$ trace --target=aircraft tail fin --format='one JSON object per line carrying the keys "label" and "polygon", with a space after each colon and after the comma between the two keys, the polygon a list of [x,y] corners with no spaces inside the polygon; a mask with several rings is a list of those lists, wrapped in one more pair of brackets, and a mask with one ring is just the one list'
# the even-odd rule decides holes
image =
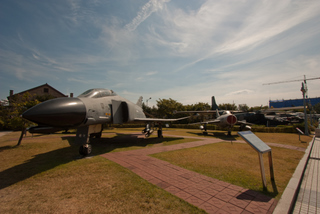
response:
{"label": "aircraft tail fin", "polygon": [[219,111],[220,110],[216,109],[216,117],[219,117],[220,116]]}
{"label": "aircraft tail fin", "polygon": [[141,107],[142,107],[142,102],[143,98],[144,97],[140,96],[136,104]]}
{"label": "aircraft tail fin", "polygon": [[212,96],[212,110],[219,110],[219,108],[216,103],[215,98],[216,97]]}

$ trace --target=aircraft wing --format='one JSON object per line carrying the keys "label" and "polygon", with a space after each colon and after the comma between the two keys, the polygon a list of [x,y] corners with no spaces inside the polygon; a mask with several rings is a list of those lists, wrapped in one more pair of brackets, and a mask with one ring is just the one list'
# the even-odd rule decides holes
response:
{"label": "aircraft wing", "polygon": [[204,111],[175,111],[174,113],[176,114],[181,113],[196,114],[216,114],[216,111],[214,110],[206,110]]}
{"label": "aircraft wing", "polygon": [[211,120],[203,122],[193,123],[189,125],[200,124],[205,124],[216,123],[214,124],[220,123],[220,120],[216,119],[215,120]]}
{"label": "aircraft wing", "polygon": [[254,124],[246,122],[245,120],[241,121],[237,121],[236,125],[250,125],[250,126],[254,125]]}
{"label": "aircraft wing", "polygon": [[[211,120],[203,122],[193,123],[191,124],[212,124],[210,123],[216,124],[221,122],[220,120],[216,119],[215,120]],[[254,125],[254,124],[246,122],[247,121],[237,121],[236,125]]]}
{"label": "aircraft wing", "polygon": [[190,117],[183,117],[181,118],[174,119],[170,119],[154,118],[134,118],[134,121],[149,122],[172,122],[181,120],[189,118]]}
{"label": "aircraft wing", "polygon": [[[215,110],[206,110],[202,111],[174,111],[175,114],[180,113],[196,114],[215,114],[218,112]],[[244,111],[228,110],[218,110],[221,111],[228,111],[232,113],[241,113]]]}

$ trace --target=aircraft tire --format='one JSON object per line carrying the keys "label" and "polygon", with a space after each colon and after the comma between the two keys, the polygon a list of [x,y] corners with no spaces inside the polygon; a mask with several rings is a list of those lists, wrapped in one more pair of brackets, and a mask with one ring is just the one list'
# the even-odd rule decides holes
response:
{"label": "aircraft tire", "polygon": [[92,150],[92,146],[90,144],[86,144],[81,146],[80,146],[79,150],[79,154],[85,156],[90,154]]}

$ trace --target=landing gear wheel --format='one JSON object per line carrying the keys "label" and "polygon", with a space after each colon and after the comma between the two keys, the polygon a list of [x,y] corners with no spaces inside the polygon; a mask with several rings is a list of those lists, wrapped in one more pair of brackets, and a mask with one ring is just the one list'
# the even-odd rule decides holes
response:
{"label": "landing gear wheel", "polygon": [[87,144],[80,146],[79,150],[79,154],[85,156],[89,155],[91,153],[92,149],[91,145],[90,144]]}
{"label": "landing gear wheel", "polygon": [[102,136],[102,132],[98,133],[97,133],[95,137],[100,139]]}

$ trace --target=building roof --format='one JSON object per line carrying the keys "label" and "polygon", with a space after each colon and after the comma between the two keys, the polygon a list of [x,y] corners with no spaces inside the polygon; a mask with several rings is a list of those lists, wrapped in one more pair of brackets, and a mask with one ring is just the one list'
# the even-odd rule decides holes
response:
{"label": "building roof", "polygon": [[[59,94],[62,96],[60,97],[68,97],[68,96],[62,93],[48,84],[48,83],[42,85],[26,90],[12,95],[20,94],[18,95],[21,95],[27,92],[35,90],[39,88],[47,87]],[[9,98],[11,96],[8,96],[8,100]]]}
{"label": "building roof", "polygon": [[[299,106],[303,106],[303,99],[294,99],[286,100],[282,99],[284,100],[269,100],[269,107],[271,107],[271,106],[275,108],[288,107]],[[320,102],[320,98],[318,97],[316,98],[306,98],[306,103],[309,104],[309,103],[313,106]]]}

